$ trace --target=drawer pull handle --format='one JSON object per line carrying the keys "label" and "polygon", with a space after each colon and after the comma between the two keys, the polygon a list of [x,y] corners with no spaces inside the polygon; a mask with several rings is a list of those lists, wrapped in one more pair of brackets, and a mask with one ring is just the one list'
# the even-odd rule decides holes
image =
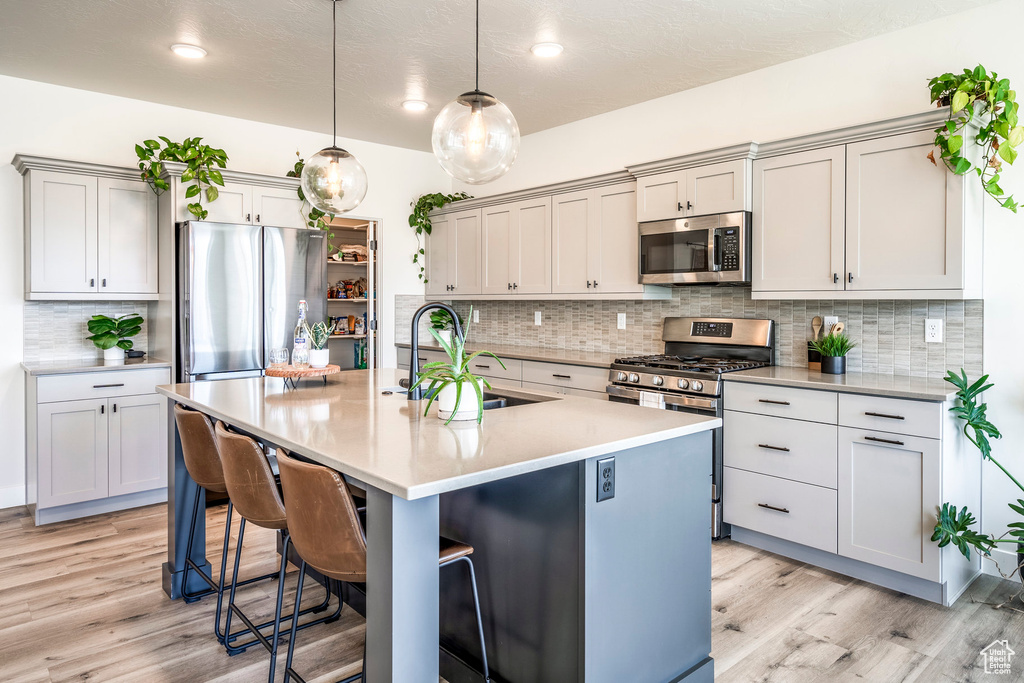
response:
{"label": "drawer pull handle", "polygon": [[790,449],[786,447],[782,447],[774,446],[766,444],[758,444],[759,449],[760,448],[784,452],[790,452]]}
{"label": "drawer pull handle", "polygon": [[112,384],[107,384],[93,385],[94,389],[106,388],[123,387],[125,383],[114,383]]}
{"label": "drawer pull handle", "polygon": [[898,415],[893,415],[867,411],[868,412],[863,413],[867,416],[889,419],[898,420],[905,420],[905,417]]}
{"label": "drawer pull handle", "polygon": [[475,365],[476,368],[485,369],[490,369],[490,365],[476,364]]}
{"label": "drawer pull handle", "polygon": [[876,437],[870,436],[865,436],[864,439],[868,441],[878,442],[883,443],[902,446],[905,445],[903,441],[898,440],[894,440]]}
{"label": "drawer pull handle", "polygon": [[758,507],[772,510],[784,513],[789,514],[789,510],[785,508],[778,507],[763,503],[757,503]]}
{"label": "drawer pull handle", "polygon": [[105,413],[105,405],[100,405],[100,413],[101,415]]}
{"label": "drawer pull handle", "polygon": [[553,373],[552,375],[554,378],[565,379],[571,379],[571,375],[569,375]]}
{"label": "drawer pull handle", "polygon": [[785,401],[766,399],[759,399],[759,402],[762,403],[777,405],[789,406],[791,402]]}

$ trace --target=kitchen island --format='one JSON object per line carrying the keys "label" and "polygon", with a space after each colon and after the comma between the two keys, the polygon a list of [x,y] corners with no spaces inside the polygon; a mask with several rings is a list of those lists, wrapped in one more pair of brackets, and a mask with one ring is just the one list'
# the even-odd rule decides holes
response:
{"label": "kitchen island", "polygon": [[[409,402],[398,387],[398,370],[344,372],[320,386],[310,383],[292,391],[280,379],[258,378],[163,386],[157,391],[267,442],[339,471],[367,487],[367,681],[436,681],[439,670],[452,683],[472,679],[458,659],[474,663],[480,657],[474,634],[471,597],[464,576],[437,570],[437,540],[440,533],[474,546],[492,678],[497,681],[711,681],[710,634],[710,511],[711,431],[722,423],[717,418],[530,392],[502,390],[510,406],[486,412],[483,424],[444,424],[433,409],[423,417],[424,402]],[[173,491],[169,505],[170,540],[164,585],[173,598],[179,593],[187,522],[175,512],[189,510],[194,494],[177,445],[172,471]],[[599,475],[606,471],[605,458],[614,458],[614,496],[598,503]]]}

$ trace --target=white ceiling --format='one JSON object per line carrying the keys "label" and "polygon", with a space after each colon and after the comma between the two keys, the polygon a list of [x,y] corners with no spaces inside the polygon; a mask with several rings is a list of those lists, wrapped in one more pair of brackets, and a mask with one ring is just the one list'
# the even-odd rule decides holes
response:
{"label": "white ceiling", "polygon": [[[533,0],[481,0],[481,87],[509,105],[525,134],[712,82],[981,5],[988,0]],[[0,0],[0,73],[8,75],[323,132],[330,132],[330,0]],[[473,86],[473,0],[345,0],[339,4],[339,135],[427,151],[433,118],[444,104]],[[204,60],[184,60],[169,52],[170,43],[198,43],[210,52]],[[544,61],[529,54],[531,44],[552,40],[566,45],[562,56]],[[416,115],[402,110],[402,100],[425,99],[431,108]],[[805,93],[813,98],[813,83]]]}

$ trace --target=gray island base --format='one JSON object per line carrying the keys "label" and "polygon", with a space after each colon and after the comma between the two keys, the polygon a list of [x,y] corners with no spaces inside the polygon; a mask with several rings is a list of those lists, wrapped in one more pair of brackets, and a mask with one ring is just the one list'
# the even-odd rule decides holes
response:
{"label": "gray island base", "polygon": [[[711,682],[710,524],[711,430],[720,424],[719,419],[580,398],[502,390],[511,405],[485,413],[483,425],[448,425],[397,391],[396,370],[344,372],[324,386],[306,385],[290,391],[280,379],[256,378],[159,387],[170,400],[201,410],[268,443],[332,468],[367,486],[367,681],[435,682],[439,673],[452,683],[481,680],[465,666],[481,667],[471,591],[462,569],[439,570],[437,560],[439,533],[473,545],[492,680],[501,682]],[[175,442],[165,588],[172,597],[179,595],[188,516],[194,492]],[[598,503],[599,478],[606,458],[614,458],[614,496]],[[201,551],[192,560],[206,563]]]}

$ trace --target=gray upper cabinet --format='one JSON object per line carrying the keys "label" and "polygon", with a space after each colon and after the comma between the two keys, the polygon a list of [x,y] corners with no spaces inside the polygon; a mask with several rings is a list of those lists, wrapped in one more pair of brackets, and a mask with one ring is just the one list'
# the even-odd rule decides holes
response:
{"label": "gray upper cabinet", "polygon": [[592,191],[584,190],[553,196],[552,201],[552,292],[582,294],[592,292],[591,259],[593,251],[590,246],[594,207],[593,195]]}
{"label": "gray upper cabinet", "polygon": [[752,288],[754,292],[799,292],[843,290],[844,247],[845,146],[832,147],[753,161],[753,173]]}
{"label": "gray upper cabinet", "polygon": [[481,215],[482,227],[482,285],[481,290],[483,294],[498,294],[512,292],[512,266],[513,256],[511,246],[513,242],[514,223],[516,219],[515,205],[510,203],[482,209]]}
{"label": "gray upper cabinet", "polygon": [[303,213],[303,203],[299,198],[295,189],[274,187],[252,186],[252,224],[276,227],[303,228],[307,227],[305,217]]}
{"label": "gray upper cabinet", "polygon": [[551,197],[540,197],[535,199],[508,203],[482,209],[482,279],[481,294],[535,294],[551,292]]}
{"label": "gray upper cabinet", "polygon": [[471,209],[432,218],[432,232],[426,241],[427,295],[441,296],[458,294],[463,295],[482,293],[481,264],[482,232],[481,209]]}
{"label": "gray upper cabinet", "polygon": [[432,217],[430,234],[425,236],[424,240],[425,250],[425,293],[429,296],[435,296],[444,295],[450,292],[449,271],[449,233],[451,229],[450,214]]}
{"label": "gray upper cabinet", "polygon": [[[253,224],[255,215],[253,209],[253,186],[245,183],[226,181],[223,187],[218,186],[218,198],[213,202],[206,201],[204,192],[202,206],[208,213],[205,220],[211,222]],[[188,189],[193,183],[189,182],[185,183],[176,178],[175,186],[177,190],[176,203],[176,220],[180,222],[198,219],[188,212],[187,205],[194,200],[185,196]]]}
{"label": "gray upper cabinet", "polygon": [[846,210],[846,288],[850,290],[935,289],[962,289],[964,285],[964,177],[950,173],[941,165],[929,164],[926,157],[933,148],[934,133],[930,130],[850,144],[847,148]]}
{"label": "gray upper cabinet", "polygon": [[157,198],[145,182],[136,180],[35,169],[29,167],[26,179],[26,299],[119,299],[129,296],[141,299],[155,299],[158,292]]}
{"label": "gray upper cabinet", "polygon": [[750,164],[749,159],[738,159],[708,165],[642,176],[637,179],[637,219],[641,222],[673,219],[682,217],[741,211],[748,209],[747,193],[749,188]]}

